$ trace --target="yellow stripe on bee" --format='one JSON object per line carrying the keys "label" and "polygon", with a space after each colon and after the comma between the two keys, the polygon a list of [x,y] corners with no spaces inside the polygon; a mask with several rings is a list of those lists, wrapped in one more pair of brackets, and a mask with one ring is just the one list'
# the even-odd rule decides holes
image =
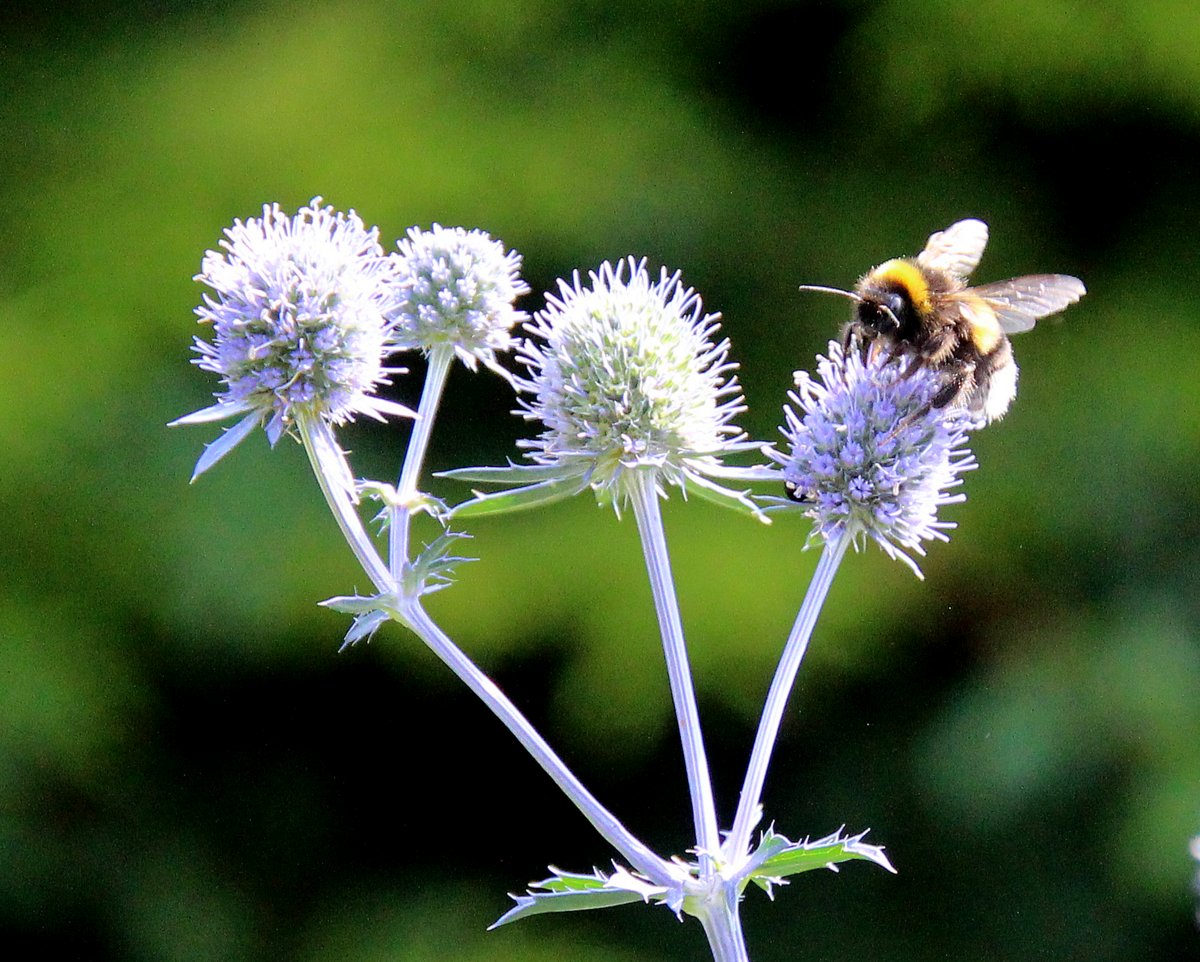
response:
{"label": "yellow stripe on bee", "polygon": [[920,314],[928,314],[931,309],[931,301],[929,285],[920,269],[911,262],[903,259],[892,259],[880,265],[872,274],[876,281],[889,281],[898,285],[906,292],[914,307]]}
{"label": "yellow stripe on bee", "polygon": [[970,324],[972,342],[981,355],[987,355],[994,351],[1001,339],[1002,333],[995,311],[982,298],[966,296],[961,301],[961,311]]}

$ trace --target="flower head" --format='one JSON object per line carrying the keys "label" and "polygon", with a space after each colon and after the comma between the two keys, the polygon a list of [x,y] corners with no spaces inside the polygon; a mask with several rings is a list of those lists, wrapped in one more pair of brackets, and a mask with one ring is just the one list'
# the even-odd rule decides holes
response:
{"label": "flower head", "polygon": [[576,271],[572,285],[560,280],[560,296],[547,295],[547,305],[526,328],[541,341],[524,340],[517,351],[529,374],[517,386],[532,398],[520,400],[525,419],[541,421],[545,428],[537,439],[520,442],[538,464],[586,471],[592,488],[617,504],[629,471],[650,468],[666,482],[711,492],[713,486],[700,476],[721,472],[718,454],[750,447],[730,419],[744,409],[728,358],[728,340],[713,344],[717,315],[703,313],[700,296],[664,268],[653,282],[642,262],[631,257],[614,265],[604,262],[585,287]]}
{"label": "flower head", "polygon": [[830,342],[828,358],[818,358],[819,381],[800,371],[796,375],[796,390],[789,395],[798,410],[785,406],[785,426],[781,429],[790,447],[786,453],[769,452],[783,467],[783,475],[800,507],[816,522],[813,537],[831,541],[847,534],[858,542],[864,535],[873,538],[889,556],[905,561],[919,577],[920,571],[908,552],[924,555],[923,542],[930,539],[949,540],[945,532],[956,525],[937,519],[939,506],[965,500],[965,495],[946,492],[961,483],[959,474],[977,465],[966,446],[969,416],[956,409],[934,408],[931,403],[941,384],[937,372],[924,368],[913,369],[879,351],[844,351],[838,342]]}
{"label": "flower head", "polygon": [[378,229],[366,229],[357,215],[319,206],[319,197],[290,217],[276,204],[263,207],[263,217],[233,222],[218,250],[207,251],[196,279],[213,290],[196,310],[201,323],[213,324],[213,342],[196,338],[197,365],[218,375],[224,388],[215,394],[219,403],[172,422],[176,425],[214,421],[237,415],[246,417],[207,448],[197,465],[194,477],[209,467],[264,421],[272,445],[301,418],[339,424],[362,412],[382,420],[385,414],[411,415],[408,408],[374,396],[373,391],[398,369],[384,367],[384,360],[394,349],[391,315],[395,294],[388,281],[393,269],[378,242]]}
{"label": "flower head", "polygon": [[474,371],[478,360],[508,376],[496,365],[495,352],[510,350],[513,345],[511,330],[517,322],[527,319],[526,313],[513,309],[514,299],[530,290],[519,276],[521,257],[480,230],[448,229],[435,223],[429,231],[411,228],[406,239],[399,242],[398,253],[391,256],[395,263],[397,292],[396,339],[400,347],[420,349],[427,352],[440,345],[450,345],[461,360]]}

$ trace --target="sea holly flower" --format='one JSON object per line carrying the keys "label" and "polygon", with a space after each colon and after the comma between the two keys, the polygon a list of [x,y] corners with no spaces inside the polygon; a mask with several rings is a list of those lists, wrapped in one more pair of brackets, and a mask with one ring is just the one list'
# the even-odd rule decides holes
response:
{"label": "sea holly flower", "polygon": [[[374,395],[374,391],[400,369],[385,367],[386,358],[395,350],[392,315],[395,307],[394,266],[379,244],[377,228],[367,229],[355,212],[341,213],[315,199],[290,217],[276,204],[264,206],[262,217],[233,221],[218,249],[207,252],[196,280],[212,289],[196,312],[201,322],[213,325],[212,343],[196,337],[197,365],[218,375],[222,383],[216,404],[171,422],[176,425],[217,421],[240,415],[242,419],[207,448],[195,467],[193,479],[230,451],[256,427],[263,424],[272,445],[295,427],[316,426],[326,430],[325,447],[333,443],[327,429],[363,413],[381,420],[388,415],[412,415],[410,409]],[[348,474],[341,470],[340,484],[349,484]]]}
{"label": "sea holly flower", "polygon": [[791,499],[770,498],[769,509],[802,511],[815,522],[809,541],[823,544],[823,550],[774,675],[760,719],[733,825],[723,845],[723,857],[740,872],[754,862],[750,850],[751,834],[762,813],[760,801],[767,772],[790,692],[830,587],[849,543],[858,548],[869,536],[890,556],[906,563],[918,577],[923,577],[910,552],[923,556],[925,540],[945,540],[954,523],[938,520],[939,507],[966,499],[948,491],[961,483],[960,474],[977,466],[966,444],[971,415],[957,408],[937,408],[932,403],[943,386],[939,372],[855,343],[847,351],[840,342],[830,342],[827,357],[818,357],[818,378],[797,371],[791,406],[784,407],[786,451],[765,450],[780,466]]}
{"label": "sea holly flower", "polygon": [[419,406],[419,418],[411,435],[393,503],[389,509],[389,556],[393,576],[399,580],[409,551],[409,521],[420,500],[419,480],[435,418],[452,364],[456,356],[473,372],[480,362],[511,382],[512,374],[497,363],[496,354],[513,349],[512,328],[528,316],[513,307],[515,299],[530,289],[519,277],[521,257],[479,229],[445,228],[435,223],[428,232],[412,227],[391,258],[394,270],[396,342],[405,348],[422,350],[429,362]]}
{"label": "sea holly flower", "polygon": [[445,228],[435,222],[427,232],[413,226],[392,256],[397,297],[395,341],[402,347],[430,352],[447,345],[473,371],[480,361],[507,378],[510,374],[496,364],[495,354],[513,348],[512,328],[529,317],[512,306],[516,298],[530,291],[519,275],[522,257],[479,229]]}
{"label": "sea holly flower", "polygon": [[956,525],[938,518],[939,507],[964,500],[966,495],[947,492],[961,483],[960,474],[977,466],[973,456],[966,447],[970,416],[958,409],[933,407],[931,403],[941,386],[938,372],[922,367],[914,368],[882,351],[844,350],[840,343],[830,342],[828,357],[818,357],[818,379],[797,371],[794,391],[789,394],[796,407],[785,407],[785,425],[781,430],[788,444],[787,452],[767,452],[780,465],[796,507],[815,521],[812,539],[829,544],[847,536],[857,545],[869,536],[891,557],[904,561],[920,577],[921,571],[909,552],[924,556],[924,541],[949,539],[945,532]]}
{"label": "sea holly flower", "polygon": [[462,480],[523,484],[505,494],[480,496],[457,511],[474,514],[523,507],[575,494],[590,486],[600,501],[619,509],[646,475],[660,492],[667,485],[758,515],[758,510],[743,493],[724,488],[716,479],[763,477],[763,468],[730,468],[720,461],[726,453],[758,449],[731,421],[745,409],[728,355],[729,340],[713,341],[719,315],[704,313],[699,295],[664,268],[653,281],[642,260],[631,257],[589,273],[588,286],[575,271],[571,283],[559,280],[559,295],[547,294],[547,305],[524,328],[533,336],[520,342],[515,353],[528,374],[514,378],[521,395],[519,414],[543,426],[539,437],[519,442],[535,465],[447,472]]}
{"label": "sea holly flower", "polygon": [[[664,268],[653,281],[644,263],[631,257],[614,265],[604,262],[585,287],[577,271],[525,328],[531,336],[517,347],[517,357],[528,373],[513,379],[521,393],[519,414],[542,425],[539,437],[521,442],[533,465],[447,471],[449,478],[519,485],[501,494],[479,494],[452,512],[457,517],[524,508],[575,495],[590,487],[600,502],[618,510],[630,504],[637,523],[658,620],[689,786],[698,860],[694,914],[702,917],[707,927],[724,923],[710,920],[708,898],[718,888],[713,855],[722,845],[687,653],[658,500],[671,485],[763,520],[763,514],[746,493],[727,489],[717,479],[775,476],[769,467],[730,468],[720,458],[731,452],[759,449],[731,421],[744,408],[728,357],[729,341],[713,342],[718,316],[704,313],[699,296]],[[550,899],[556,905],[576,905],[576,899]],[[549,904],[535,894],[531,905]]]}

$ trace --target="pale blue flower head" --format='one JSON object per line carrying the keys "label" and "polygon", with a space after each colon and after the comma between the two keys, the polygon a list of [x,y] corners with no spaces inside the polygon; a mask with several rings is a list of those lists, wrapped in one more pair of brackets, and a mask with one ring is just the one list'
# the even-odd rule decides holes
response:
{"label": "pale blue flower head", "polygon": [[272,445],[301,418],[336,425],[363,413],[382,420],[386,414],[412,415],[408,408],[373,395],[396,369],[384,366],[387,356],[395,350],[392,316],[395,302],[392,263],[379,244],[377,228],[367,229],[356,213],[339,213],[316,199],[290,217],[276,204],[264,206],[262,217],[234,221],[217,250],[207,251],[196,279],[211,289],[196,312],[201,322],[213,325],[213,341],[196,338],[197,365],[220,376],[218,403],[172,422],[176,424],[202,423],[244,414],[243,419],[208,447],[196,466],[194,477],[215,463],[256,427],[264,424]]}
{"label": "pale blue flower head", "polygon": [[818,379],[797,371],[795,391],[789,394],[796,408],[784,408],[787,452],[767,452],[781,464],[790,495],[815,523],[813,538],[829,542],[846,535],[858,543],[868,535],[890,556],[908,564],[919,577],[921,573],[910,553],[924,555],[923,541],[949,539],[945,532],[956,525],[937,518],[941,506],[965,500],[965,495],[947,493],[961,483],[960,474],[977,466],[966,445],[969,416],[959,409],[933,407],[931,402],[942,384],[938,372],[889,357],[885,351],[852,349],[846,353],[840,343],[830,342],[828,357],[818,357]]}
{"label": "pale blue flower head", "polygon": [[700,493],[739,498],[704,477],[722,474],[721,454],[754,447],[731,421],[744,407],[728,356],[729,341],[714,342],[718,315],[704,313],[699,295],[664,268],[654,281],[642,261],[630,257],[613,265],[605,261],[585,285],[576,271],[570,284],[560,280],[560,295],[547,295],[547,305],[526,328],[536,339],[523,340],[517,352],[529,375],[518,379],[523,416],[544,426],[538,438],[520,442],[537,464],[585,472],[589,484],[604,499],[620,505],[629,473],[650,468],[658,479]]}
{"label": "pale blue flower head", "polygon": [[435,223],[428,232],[412,227],[392,257],[395,263],[397,293],[396,338],[401,347],[430,351],[442,345],[452,346],[457,356],[473,371],[480,360],[508,378],[508,374],[496,365],[495,354],[513,348],[512,328],[528,316],[512,306],[516,298],[530,291],[519,275],[521,257],[482,231],[443,227]]}

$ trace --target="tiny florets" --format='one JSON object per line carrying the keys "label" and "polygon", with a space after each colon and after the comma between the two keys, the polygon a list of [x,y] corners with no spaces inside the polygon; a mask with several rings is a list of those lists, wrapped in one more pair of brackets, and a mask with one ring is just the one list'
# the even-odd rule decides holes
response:
{"label": "tiny florets", "polygon": [[378,242],[378,229],[367,229],[354,211],[344,214],[320,205],[319,197],[290,217],[276,204],[264,206],[262,217],[234,221],[218,249],[207,251],[196,279],[213,290],[196,310],[201,323],[213,324],[213,342],[196,338],[197,365],[218,375],[223,385],[215,405],[177,420],[175,424],[200,423],[245,414],[244,420],[209,447],[197,466],[197,475],[229,451],[257,425],[265,423],[272,445],[301,417],[339,424],[361,412],[382,419],[385,414],[410,414],[407,408],[373,395],[396,369],[383,366],[395,346],[392,340],[393,286],[387,282],[393,268]]}
{"label": "tiny florets", "polygon": [[908,552],[924,555],[923,540],[949,540],[945,532],[956,525],[937,519],[939,506],[965,500],[965,495],[946,492],[961,483],[959,474],[976,466],[973,456],[966,448],[969,418],[958,409],[934,408],[931,403],[941,384],[937,372],[924,368],[912,370],[882,351],[844,351],[838,342],[830,342],[828,358],[818,357],[818,381],[803,372],[796,372],[796,389],[789,394],[796,407],[785,407],[785,425],[781,430],[788,443],[787,453],[770,453],[782,466],[785,482],[815,523],[813,537],[828,542],[847,534],[857,541],[863,535],[873,538],[889,556],[903,560],[920,576],[920,570]]}
{"label": "tiny florets", "polygon": [[537,439],[521,442],[535,461],[549,466],[586,462],[594,489],[616,490],[627,470],[652,467],[669,482],[678,484],[717,465],[716,455],[738,447],[739,430],[729,422],[743,407],[728,358],[728,340],[713,344],[718,315],[704,314],[698,293],[680,284],[680,274],[663,271],[653,283],[642,261],[629,258],[590,273],[591,287],[584,287],[577,271],[571,284],[560,281],[560,296],[547,295],[547,305],[526,328],[540,340],[523,340],[517,353],[530,374],[517,380],[520,389],[533,397],[521,400],[524,418],[543,422],[545,429]]}
{"label": "tiny florets", "polygon": [[396,316],[396,339],[402,347],[429,351],[440,345],[451,345],[460,359],[473,370],[479,360],[495,368],[495,354],[513,348],[512,327],[528,316],[512,306],[516,298],[530,291],[519,275],[522,257],[482,231],[443,227],[435,223],[428,232],[412,227],[392,258],[395,262],[397,295]]}

